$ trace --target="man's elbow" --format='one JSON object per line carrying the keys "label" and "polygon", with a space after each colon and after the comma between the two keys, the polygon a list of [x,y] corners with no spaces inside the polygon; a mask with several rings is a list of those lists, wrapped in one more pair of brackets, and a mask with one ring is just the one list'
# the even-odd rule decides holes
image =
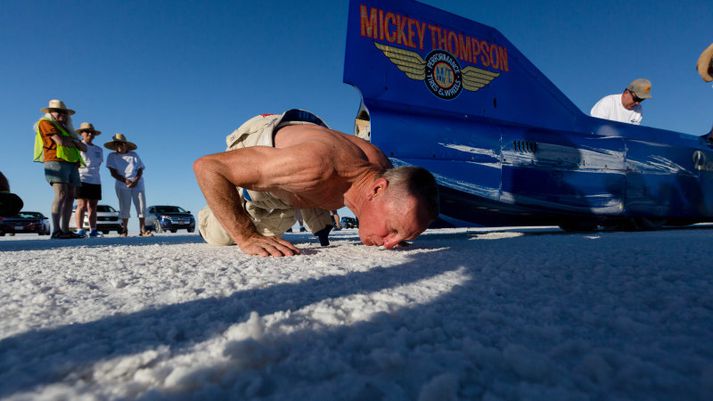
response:
{"label": "man's elbow", "polygon": [[199,179],[205,176],[210,169],[210,162],[206,156],[196,159],[192,165],[195,176]]}

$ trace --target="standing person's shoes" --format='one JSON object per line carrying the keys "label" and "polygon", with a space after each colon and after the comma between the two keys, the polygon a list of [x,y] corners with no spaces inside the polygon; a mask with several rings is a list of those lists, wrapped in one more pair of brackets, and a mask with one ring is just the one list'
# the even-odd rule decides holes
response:
{"label": "standing person's shoes", "polygon": [[141,238],[142,237],[152,237],[153,235],[154,234],[150,231],[145,230],[140,233]]}
{"label": "standing person's shoes", "polygon": [[121,227],[121,229],[119,231],[119,235],[122,237],[127,237],[128,235],[128,229],[125,227]]}
{"label": "standing person's shoes", "polygon": [[75,232],[76,234],[81,236],[82,237],[86,237],[87,234],[85,230],[84,229],[80,229]]}
{"label": "standing person's shoes", "polygon": [[96,238],[100,238],[104,236],[95,229],[94,229],[90,231],[89,236],[89,237]]}
{"label": "standing person's shoes", "polygon": [[85,236],[72,232],[68,232],[56,231],[51,235],[51,239],[72,239],[85,238]]}

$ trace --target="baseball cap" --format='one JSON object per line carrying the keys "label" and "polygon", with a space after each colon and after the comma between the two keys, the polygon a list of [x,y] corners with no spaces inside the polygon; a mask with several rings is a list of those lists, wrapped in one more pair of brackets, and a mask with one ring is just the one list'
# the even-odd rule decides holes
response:
{"label": "baseball cap", "polygon": [[652,86],[650,81],[646,79],[640,78],[633,81],[628,85],[627,89],[635,94],[638,98],[645,99],[651,98],[651,86]]}

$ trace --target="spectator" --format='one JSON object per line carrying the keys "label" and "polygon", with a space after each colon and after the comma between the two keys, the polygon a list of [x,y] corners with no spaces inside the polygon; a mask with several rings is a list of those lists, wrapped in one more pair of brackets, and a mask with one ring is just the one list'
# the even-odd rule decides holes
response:
{"label": "spectator", "polygon": [[629,84],[622,94],[616,94],[605,96],[596,103],[591,110],[590,114],[594,117],[638,125],[642,122],[643,112],[641,104],[645,99],[651,98],[651,84],[649,80],[645,79],[636,79]]}
{"label": "spectator", "polygon": [[89,237],[100,237],[101,235],[97,230],[97,205],[102,196],[100,173],[100,166],[103,162],[103,151],[101,147],[93,144],[94,138],[102,133],[96,130],[92,124],[88,122],[83,122],[77,131],[82,137],[87,150],[80,153],[83,161],[83,166],[79,168],[79,174],[81,183],[76,192],[77,206],[75,215],[78,234],[84,236],[85,232],[83,227],[85,212],[88,214],[89,226],[90,228]]}
{"label": "spectator", "polygon": [[61,100],[52,99],[46,108],[40,109],[45,115],[34,125],[35,133],[34,161],[44,163],[45,178],[52,187],[54,192],[54,196],[51,207],[53,229],[52,238],[63,239],[81,238],[82,236],[69,231],[69,221],[71,217],[73,201],[76,187],[80,184],[78,168],[81,160],[80,151],[85,151],[86,147],[74,131],[70,116],[76,112],[67,108]]}
{"label": "spectator", "polygon": [[140,236],[151,236],[152,232],[145,230],[145,218],[146,206],[143,173],[145,166],[138,155],[134,150],[138,148],[134,143],[127,141],[123,134],[118,133],[113,136],[112,141],[105,143],[105,147],[113,151],[107,158],[107,167],[115,181],[115,189],[119,201],[120,215],[122,222],[121,236],[128,236],[128,221],[130,217],[130,208],[133,201],[140,225]]}

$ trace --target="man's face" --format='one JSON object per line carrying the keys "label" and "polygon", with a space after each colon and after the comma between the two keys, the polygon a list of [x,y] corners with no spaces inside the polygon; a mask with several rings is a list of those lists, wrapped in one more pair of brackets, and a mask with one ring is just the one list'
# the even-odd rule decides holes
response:
{"label": "man's face", "polygon": [[637,106],[644,100],[639,98],[631,91],[627,89],[624,92],[622,96],[622,104],[625,109],[630,110],[634,109]]}
{"label": "man's face", "polygon": [[61,123],[63,123],[66,121],[67,115],[66,111],[57,109],[55,109],[50,111],[50,113],[55,120]]}
{"label": "man's face", "polygon": [[396,199],[383,195],[371,202],[359,217],[359,235],[362,242],[368,246],[383,246],[388,249],[394,248],[402,241],[414,239],[427,228],[430,222],[424,215],[420,208],[416,199],[411,197]]}
{"label": "man's face", "polygon": [[95,134],[91,132],[87,131],[82,131],[81,135],[85,143],[91,144],[92,143],[95,136]]}

